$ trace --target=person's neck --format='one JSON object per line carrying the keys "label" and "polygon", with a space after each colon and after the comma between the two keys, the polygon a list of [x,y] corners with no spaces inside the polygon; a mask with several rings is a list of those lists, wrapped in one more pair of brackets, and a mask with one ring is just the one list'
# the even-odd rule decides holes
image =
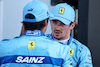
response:
{"label": "person's neck", "polygon": [[45,33],[45,29],[41,29],[41,31]]}
{"label": "person's neck", "polygon": [[54,38],[53,37],[54,40],[62,43],[67,44],[67,43],[69,39],[69,38],[62,40],[58,40]]}
{"label": "person's neck", "polygon": [[45,32],[47,28],[47,26],[44,27],[40,30],[45,33]]}

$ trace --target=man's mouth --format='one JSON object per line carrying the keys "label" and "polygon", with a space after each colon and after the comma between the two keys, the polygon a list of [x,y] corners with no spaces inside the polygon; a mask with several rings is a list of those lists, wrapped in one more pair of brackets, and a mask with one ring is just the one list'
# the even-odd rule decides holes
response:
{"label": "man's mouth", "polygon": [[55,30],[54,32],[56,36],[60,35],[62,32],[59,30]]}

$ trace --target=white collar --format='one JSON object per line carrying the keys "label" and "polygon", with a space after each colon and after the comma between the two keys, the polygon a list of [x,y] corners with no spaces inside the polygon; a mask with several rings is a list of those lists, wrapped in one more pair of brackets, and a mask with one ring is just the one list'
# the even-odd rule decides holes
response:
{"label": "white collar", "polygon": [[54,40],[62,43],[67,44],[69,39],[70,38],[63,40],[58,40],[54,38],[53,37]]}

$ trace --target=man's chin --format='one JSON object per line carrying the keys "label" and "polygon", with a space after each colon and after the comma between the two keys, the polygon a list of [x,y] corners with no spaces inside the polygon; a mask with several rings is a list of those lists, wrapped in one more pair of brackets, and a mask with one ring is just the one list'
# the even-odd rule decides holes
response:
{"label": "man's chin", "polygon": [[64,37],[55,36],[54,38],[58,40],[60,40]]}

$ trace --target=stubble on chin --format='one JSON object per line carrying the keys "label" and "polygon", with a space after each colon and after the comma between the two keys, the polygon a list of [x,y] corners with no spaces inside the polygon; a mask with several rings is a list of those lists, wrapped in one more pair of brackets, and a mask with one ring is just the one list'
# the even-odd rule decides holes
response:
{"label": "stubble on chin", "polygon": [[60,35],[57,35],[53,36],[55,39],[60,40],[64,38],[59,36]]}

